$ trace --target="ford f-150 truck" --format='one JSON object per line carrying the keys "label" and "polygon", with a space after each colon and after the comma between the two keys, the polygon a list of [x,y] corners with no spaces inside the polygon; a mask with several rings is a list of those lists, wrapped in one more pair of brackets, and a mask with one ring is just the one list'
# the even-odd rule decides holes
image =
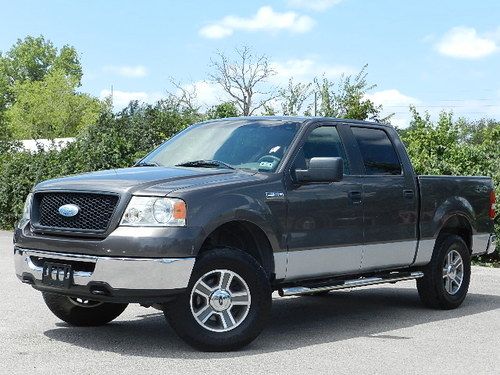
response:
{"label": "ford f-150 truck", "polygon": [[234,350],[252,342],[262,330],[270,314],[273,290],[284,296],[325,294],[332,290],[415,279],[420,298],[429,308],[454,309],[463,302],[469,287],[472,256],[494,252],[496,242],[493,227],[495,197],[491,178],[484,177],[417,176],[394,127],[375,123],[325,118],[267,117],[241,117],[195,124],[174,136],[130,168],[109,170],[50,180],[37,184],[27,199],[25,208],[14,235],[14,258],[18,278],[43,293],[45,303],[56,316],[72,326],[95,326],[105,324],[118,317],[130,302],[161,309],[177,334],[194,347],[209,351]]}

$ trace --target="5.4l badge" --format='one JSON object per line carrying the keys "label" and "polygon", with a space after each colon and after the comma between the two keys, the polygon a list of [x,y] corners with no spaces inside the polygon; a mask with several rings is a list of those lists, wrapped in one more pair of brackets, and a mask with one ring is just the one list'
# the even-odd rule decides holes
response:
{"label": "5.4l badge", "polygon": [[275,191],[277,192],[267,192],[265,193],[266,197],[266,199],[271,200],[279,200],[284,199],[285,196],[283,192],[279,191]]}

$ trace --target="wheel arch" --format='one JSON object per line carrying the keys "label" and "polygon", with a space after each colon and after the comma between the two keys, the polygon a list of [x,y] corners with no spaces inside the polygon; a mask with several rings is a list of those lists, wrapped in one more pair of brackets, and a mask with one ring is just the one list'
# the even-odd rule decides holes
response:
{"label": "wheel arch", "polygon": [[471,223],[467,216],[460,213],[455,213],[447,218],[444,222],[439,231],[436,238],[436,241],[444,235],[449,234],[453,234],[457,235],[462,238],[467,245],[469,252],[472,252],[473,240],[473,228]]}
{"label": "wheel arch", "polygon": [[220,247],[236,248],[245,252],[254,257],[264,269],[270,280],[273,276],[275,271],[274,254],[272,243],[265,230],[260,226],[254,222],[237,218],[220,223],[212,229],[205,237],[198,251],[198,255],[209,250]]}

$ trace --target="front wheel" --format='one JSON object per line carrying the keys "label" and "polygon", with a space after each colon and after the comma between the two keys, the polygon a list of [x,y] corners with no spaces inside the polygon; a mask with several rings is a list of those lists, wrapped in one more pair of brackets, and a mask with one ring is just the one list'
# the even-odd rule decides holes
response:
{"label": "front wheel", "polygon": [[464,300],[468,291],[470,281],[471,269],[471,261],[469,249],[463,239],[459,236],[450,234],[439,237],[436,243],[431,262],[424,268],[424,277],[417,280],[417,287],[421,301],[428,307],[444,309],[452,309],[458,307]]}
{"label": "front wheel", "polygon": [[51,293],[43,292],[43,297],[47,306],[55,316],[67,323],[74,326],[99,326],[110,322],[118,317],[126,308],[128,304],[106,303],[79,298],[60,295]]}
{"label": "front wheel", "polygon": [[260,264],[251,256],[237,249],[219,248],[202,253],[195,265],[187,291],[165,307],[165,315],[172,327],[181,338],[194,347],[204,351],[226,351],[239,349],[254,340],[262,330],[269,315],[271,304],[271,289],[266,273]]}

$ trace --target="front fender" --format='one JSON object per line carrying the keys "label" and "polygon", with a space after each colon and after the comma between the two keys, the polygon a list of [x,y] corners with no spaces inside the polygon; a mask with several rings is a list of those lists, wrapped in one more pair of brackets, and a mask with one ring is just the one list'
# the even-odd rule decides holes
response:
{"label": "front fender", "polygon": [[203,229],[200,238],[197,239],[195,246],[197,253],[201,248],[203,243],[211,233],[219,227],[232,221],[244,221],[252,223],[261,229],[266,235],[271,245],[273,252],[280,251],[284,243],[284,232],[280,223],[267,204],[249,196],[241,194],[226,194],[226,195],[214,198],[207,202],[192,214],[196,219],[195,225],[200,225]]}

